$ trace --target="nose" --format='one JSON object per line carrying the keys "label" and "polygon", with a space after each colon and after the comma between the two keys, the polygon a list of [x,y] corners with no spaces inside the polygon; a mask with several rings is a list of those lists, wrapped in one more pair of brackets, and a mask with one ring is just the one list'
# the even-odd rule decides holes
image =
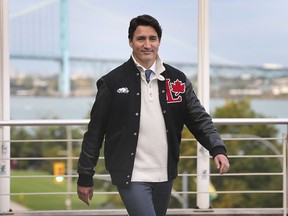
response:
{"label": "nose", "polygon": [[151,48],[151,43],[149,39],[147,39],[146,41],[145,39],[144,48]]}

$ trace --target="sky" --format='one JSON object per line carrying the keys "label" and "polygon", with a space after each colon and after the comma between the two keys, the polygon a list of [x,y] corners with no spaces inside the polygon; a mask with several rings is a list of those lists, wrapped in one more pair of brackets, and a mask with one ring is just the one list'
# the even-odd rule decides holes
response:
{"label": "sky", "polygon": [[[197,22],[198,0],[192,0],[113,0],[69,0],[69,45],[70,55],[95,57],[109,59],[128,59],[131,53],[131,49],[128,44],[127,33],[130,20],[135,17],[142,14],[149,14],[158,19],[163,30],[163,34],[159,54],[164,61],[172,62],[197,63]],[[210,63],[225,64],[250,65],[261,65],[269,63],[278,64],[288,67],[288,0],[209,0],[210,12]],[[59,12],[57,1],[53,0],[9,0],[10,28],[10,42],[11,52],[21,53],[26,52],[45,54],[57,54],[59,49]]]}

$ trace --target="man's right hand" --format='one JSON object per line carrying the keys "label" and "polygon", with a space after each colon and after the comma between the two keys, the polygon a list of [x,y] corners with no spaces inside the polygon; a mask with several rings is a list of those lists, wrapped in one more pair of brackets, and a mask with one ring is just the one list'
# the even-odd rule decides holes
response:
{"label": "man's right hand", "polygon": [[89,201],[92,200],[93,194],[93,187],[87,187],[79,186],[78,184],[77,189],[78,198],[84,202],[88,205],[89,205]]}

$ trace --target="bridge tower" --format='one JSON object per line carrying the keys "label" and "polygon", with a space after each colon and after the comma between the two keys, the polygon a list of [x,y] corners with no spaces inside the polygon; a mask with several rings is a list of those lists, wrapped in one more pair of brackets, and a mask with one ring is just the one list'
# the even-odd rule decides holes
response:
{"label": "bridge tower", "polygon": [[61,0],[60,3],[60,46],[61,52],[60,71],[58,81],[58,89],[59,93],[63,96],[69,96],[71,87],[70,86],[70,75],[69,44],[69,37],[68,28],[69,24],[68,19],[69,21],[68,12],[68,0]]}

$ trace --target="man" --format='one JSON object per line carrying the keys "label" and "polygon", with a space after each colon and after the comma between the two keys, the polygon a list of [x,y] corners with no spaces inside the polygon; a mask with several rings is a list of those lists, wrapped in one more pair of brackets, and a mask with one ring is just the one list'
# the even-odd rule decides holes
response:
{"label": "man", "polygon": [[179,147],[181,139],[181,132],[185,124],[195,137],[211,154],[221,175],[229,170],[229,165],[224,144],[215,128],[209,115],[201,105],[192,88],[192,84],[182,72],[162,62],[158,54],[162,33],[161,27],[156,19],[148,15],[141,15],[131,20],[128,32],[129,45],[132,49],[132,54],[129,60],[98,80],[97,84],[98,92],[91,113],[91,119],[83,139],[82,148],[78,164],[78,170],[79,176],[77,189],[79,198],[89,205],[93,195],[93,182],[94,168],[97,162],[104,137],[105,137],[105,165],[111,176],[112,182],[117,188],[130,216],[165,216],[172,187],[172,181],[177,177],[177,166],[179,158]]}

